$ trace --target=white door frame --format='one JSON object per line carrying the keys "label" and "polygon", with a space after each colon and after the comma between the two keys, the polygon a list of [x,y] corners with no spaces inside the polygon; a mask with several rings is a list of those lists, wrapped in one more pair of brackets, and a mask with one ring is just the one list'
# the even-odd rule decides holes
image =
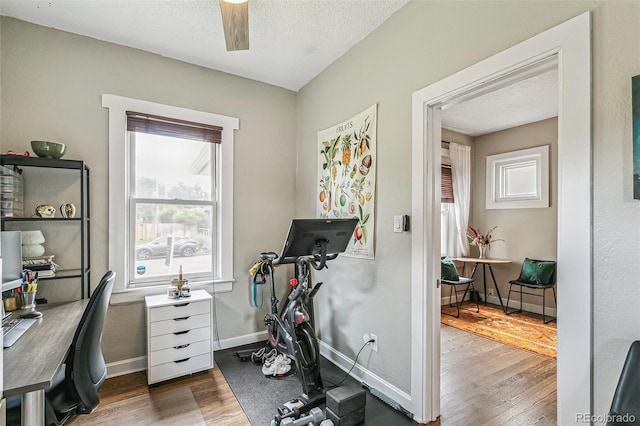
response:
{"label": "white door frame", "polygon": [[411,326],[411,409],[417,422],[434,421],[440,414],[440,289],[435,285],[440,272],[440,186],[439,181],[442,107],[469,99],[518,79],[543,63],[557,60],[559,75],[558,158],[558,221],[557,254],[558,308],[557,423],[564,425],[577,423],[576,413],[592,413],[592,300],[591,101],[591,46],[590,11],[585,13],[414,93],[412,109],[412,263]]}

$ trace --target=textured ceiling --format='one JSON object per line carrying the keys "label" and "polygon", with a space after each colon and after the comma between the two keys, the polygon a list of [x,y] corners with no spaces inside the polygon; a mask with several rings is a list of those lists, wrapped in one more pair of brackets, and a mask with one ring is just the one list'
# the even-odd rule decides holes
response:
{"label": "textured ceiling", "polygon": [[442,115],[442,125],[446,128],[467,135],[475,137],[518,126],[558,116],[558,76],[557,67],[544,73],[456,105],[443,110]]}
{"label": "textured ceiling", "polygon": [[250,50],[244,51],[226,52],[218,0],[48,0],[0,0],[0,14],[25,21],[159,54],[168,57],[241,76],[297,91],[353,46],[365,37],[405,4],[408,0],[249,0],[249,24]]}
{"label": "textured ceiling", "polygon": [[[218,0],[0,0],[0,14],[41,25],[143,50],[297,91],[402,7],[408,0],[249,0],[250,50],[230,52],[226,51]],[[557,71],[554,70],[443,110],[443,127],[471,136],[477,136],[557,116],[558,106]]]}

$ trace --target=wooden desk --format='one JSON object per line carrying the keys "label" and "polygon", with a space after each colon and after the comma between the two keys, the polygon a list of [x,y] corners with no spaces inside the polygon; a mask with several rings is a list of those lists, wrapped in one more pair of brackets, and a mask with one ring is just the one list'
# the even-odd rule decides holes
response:
{"label": "wooden desk", "polygon": [[[12,347],[4,349],[3,377],[4,381],[4,397],[16,395],[22,395],[22,425],[44,425],[45,417],[44,413],[45,389],[51,386],[56,375],[66,358],[76,330],[88,301],[86,299],[74,302],[61,304],[41,305],[36,308],[44,314]],[[16,317],[24,311],[15,311],[12,316]]]}
{"label": "wooden desk", "polygon": [[505,308],[502,300],[492,267],[494,265],[508,264],[512,263],[511,260],[493,259],[468,258],[464,257],[465,258],[456,258],[452,260],[467,263],[475,263],[471,274],[471,278],[473,278],[476,272],[478,265],[482,265],[483,275],[483,282],[485,298],[485,304],[487,303],[486,272],[486,266],[488,266],[493,282],[496,292],[503,310],[504,312]]}

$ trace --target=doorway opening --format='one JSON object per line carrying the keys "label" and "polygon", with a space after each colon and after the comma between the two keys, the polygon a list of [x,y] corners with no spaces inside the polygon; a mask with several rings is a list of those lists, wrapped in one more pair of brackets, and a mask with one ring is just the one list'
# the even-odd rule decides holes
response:
{"label": "doorway opening", "polygon": [[[523,258],[553,260],[557,259],[557,166],[558,96],[557,65],[552,62],[539,68],[539,74],[465,102],[442,108],[442,131],[440,227],[441,255],[454,259],[460,276],[473,279],[473,293],[465,293],[466,285],[457,285],[458,297],[468,296],[458,309],[451,306],[452,285],[441,285],[441,425],[449,425],[474,420],[484,424],[503,424],[513,418],[556,419],[556,323],[543,324],[541,298],[524,297],[522,313],[517,313],[520,298],[510,294],[509,281],[518,278]],[[544,148],[548,151],[548,202],[533,207],[528,199],[524,204],[510,201],[508,207],[490,208],[487,160],[497,155],[514,157],[507,164],[512,177],[522,180],[511,182],[510,193],[518,189],[530,191],[534,183],[523,169],[531,162],[519,163],[526,150]],[[472,235],[475,231],[492,240],[481,257],[478,240]],[[556,316],[556,307],[551,296],[546,301],[546,319]],[[533,195],[519,197],[532,199]]]}
{"label": "doorway opening", "polygon": [[423,89],[413,94],[412,193],[413,234],[412,243],[412,347],[411,362],[412,374],[411,391],[412,411],[418,422],[430,422],[440,415],[440,288],[435,284],[440,272],[440,254],[439,235],[440,230],[439,195],[441,124],[441,112],[443,107],[464,101],[523,79],[550,63],[557,63],[559,74],[558,165],[558,210],[557,277],[563,284],[558,287],[558,329],[557,424],[575,423],[575,413],[591,411],[592,300],[591,215],[591,157],[590,38],[590,16],[587,12]]}

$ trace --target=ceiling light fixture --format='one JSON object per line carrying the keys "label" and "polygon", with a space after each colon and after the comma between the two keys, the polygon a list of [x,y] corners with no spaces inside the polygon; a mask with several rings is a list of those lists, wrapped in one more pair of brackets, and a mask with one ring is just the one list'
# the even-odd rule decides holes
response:
{"label": "ceiling light fixture", "polygon": [[248,13],[248,0],[220,0],[220,5],[227,51],[244,50],[249,50],[249,36]]}

